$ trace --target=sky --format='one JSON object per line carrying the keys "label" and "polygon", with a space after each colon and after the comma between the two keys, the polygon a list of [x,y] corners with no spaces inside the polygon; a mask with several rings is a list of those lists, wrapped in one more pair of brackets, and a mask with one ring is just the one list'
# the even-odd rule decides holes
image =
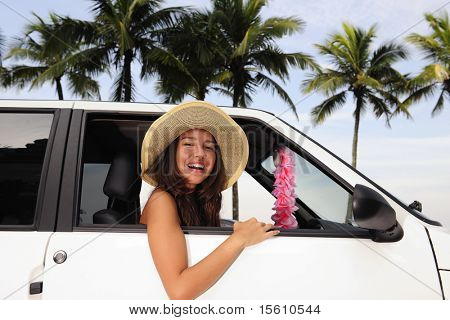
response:
{"label": "sky", "polygon": [[[410,110],[413,120],[400,116],[391,120],[391,128],[387,128],[383,119],[376,119],[368,112],[362,117],[359,134],[358,155],[358,170],[408,204],[417,199],[423,204],[423,214],[439,221],[445,226],[450,227],[450,102],[446,101],[444,111],[435,117],[431,117],[431,111],[436,101],[436,97],[412,106]],[[303,52],[313,55],[324,67],[329,63],[317,54],[314,44],[323,42],[330,34],[341,30],[341,25],[344,21],[366,29],[373,25],[377,26],[377,36],[374,47],[382,43],[392,41],[403,43],[409,51],[409,59],[394,66],[404,73],[417,74],[426,63],[419,51],[404,42],[404,37],[413,32],[425,34],[430,32],[422,14],[428,12],[441,13],[450,9],[450,1],[436,0],[357,0],[323,1],[271,0],[262,13],[264,18],[275,16],[296,16],[306,22],[302,32],[282,39],[278,43],[285,52]],[[351,162],[351,148],[354,122],[352,115],[354,103],[351,99],[337,112],[328,118],[322,125],[312,126],[309,115],[312,109],[325,98],[321,94],[304,95],[300,89],[300,85],[307,75],[305,71],[291,70],[289,79],[285,79],[284,87],[294,101],[300,118],[298,122],[293,113],[280,99],[260,89],[255,95],[251,107],[272,112],[326,147],[347,162]],[[31,11],[47,18],[49,11],[82,19],[91,19],[91,2],[86,0],[72,1],[50,0],[30,1],[0,0],[0,28],[8,40],[21,35],[25,25],[33,20]],[[0,90],[0,99],[57,99],[56,90],[45,84],[40,90]],[[138,82],[136,98],[138,102],[161,102],[162,98],[156,95],[153,81]],[[165,6],[191,5],[198,8],[210,8],[210,0],[166,0]],[[107,74],[99,77],[102,100],[108,100],[111,94],[112,79]],[[205,99],[219,105],[232,105],[231,98],[210,94]],[[64,87],[65,99],[76,99]],[[135,65],[132,69],[137,80],[139,72],[139,65]]]}

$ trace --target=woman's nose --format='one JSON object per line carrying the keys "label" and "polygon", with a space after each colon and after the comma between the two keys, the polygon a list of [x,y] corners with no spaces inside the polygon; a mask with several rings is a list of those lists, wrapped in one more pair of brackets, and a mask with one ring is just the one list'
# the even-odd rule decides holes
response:
{"label": "woman's nose", "polygon": [[205,156],[205,152],[202,146],[200,145],[196,145],[194,149],[194,157],[204,158]]}

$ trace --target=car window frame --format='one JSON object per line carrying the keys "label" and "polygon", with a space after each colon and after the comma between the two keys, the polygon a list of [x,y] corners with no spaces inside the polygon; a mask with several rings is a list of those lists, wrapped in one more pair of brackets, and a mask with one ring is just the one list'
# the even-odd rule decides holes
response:
{"label": "car window frame", "polygon": [[[70,130],[68,141],[68,151],[72,156],[76,155],[77,160],[71,163],[66,163],[64,167],[64,174],[62,186],[65,193],[60,200],[60,212],[63,216],[58,219],[56,231],[75,232],[105,232],[128,233],[147,233],[146,226],[141,224],[112,226],[108,224],[103,225],[97,224],[78,226],[77,221],[79,212],[81,197],[82,161],[84,147],[87,122],[93,116],[103,116],[108,117],[115,116],[134,117],[138,116],[147,117],[156,117],[153,120],[149,119],[150,122],[155,120],[163,114],[162,112],[124,111],[85,110],[77,108],[74,112]],[[346,231],[310,229],[282,230],[279,236],[298,237],[328,237],[351,238],[371,238],[367,230],[355,227],[353,231]],[[195,227],[181,226],[185,234],[222,235],[230,235],[234,230],[230,227]],[[304,157],[324,173],[328,172],[329,178],[339,179],[344,185],[346,190],[353,188],[340,177],[306,151],[301,148]],[[242,120],[255,122],[268,128],[285,140],[293,151],[297,152],[297,146],[275,128],[269,126],[263,121],[253,117],[232,115],[231,117],[236,120]],[[253,174],[249,172],[250,175],[267,190],[270,192],[267,186],[261,183]],[[66,159],[71,158],[66,155]],[[72,177],[68,176],[73,173]]]}
{"label": "car window frame", "polygon": [[61,186],[63,191],[58,212],[59,217],[56,230],[64,232],[81,231],[86,231],[88,232],[100,229],[104,231],[113,229],[119,232],[126,231],[130,229],[142,230],[145,231],[145,226],[140,224],[132,225],[121,225],[117,227],[109,225],[94,224],[90,225],[78,226],[78,220],[81,198],[81,192],[83,168],[82,167],[83,153],[85,145],[85,138],[88,118],[95,116],[106,116],[104,117],[121,116],[135,117],[137,116],[158,118],[163,113],[159,112],[142,112],[116,111],[93,110],[75,109],[68,138],[68,143],[66,159],[74,159],[77,161],[66,161],[64,168],[64,174]]}

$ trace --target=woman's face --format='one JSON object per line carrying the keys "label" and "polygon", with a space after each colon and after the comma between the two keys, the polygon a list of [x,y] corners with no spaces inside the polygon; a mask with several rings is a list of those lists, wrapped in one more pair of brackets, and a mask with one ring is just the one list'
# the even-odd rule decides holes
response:
{"label": "woman's face", "polygon": [[210,174],[214,166],[216,159],[216,151],[215,153],[216,143],[214,138],[208,131],[201,129],[191,129],[180,135],[178,142],[176,153],[176,161],[177,167],[182,177],[186,179],[188,188],[193,189],[198,184],[204,181]]}

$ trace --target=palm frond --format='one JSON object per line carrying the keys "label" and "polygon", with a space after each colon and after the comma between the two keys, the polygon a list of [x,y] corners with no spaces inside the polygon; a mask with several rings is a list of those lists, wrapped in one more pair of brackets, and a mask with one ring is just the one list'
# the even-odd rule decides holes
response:
{"label": "palm frond", "polygon": [[273,17],[269,18],[261,25],[261,29],[268,33],[275,38],[281,38],[286,35],[293,35],[293,34],[301,31],[305,25],[304,21],[296,17],[290,16],[292,17]]}
{"label": "palm frond", "polygon": [[436,103],[432,111],[432,115],[433,117],[439,114],[442,110],[444,106],[444,96],[446,92],[445,90],[442,90]]}
{"label": "palm frond", "polygon": [[412,103],[415,103],[423,99],[427,99],[434,95],[434,92],[436,88],[435,83],[434,83],[427,85],[420,88],[412,91],[412,92],[402,103],[402,105],[409,107]]}
{"label": "palm frond", "polygon": [[432,64],[425,66],[420,74],[416,77],[415,81],[418,82],[423,83],[438,82],[442,83],[449,78],[450,73],[448,69],[444,66],[440,64]]}
{"label": "palm frond", "polygon": [[400,105],[402,103],[401,102],[398,95],[397,95],[395,91],[391,91],[382,89],[380,88],[375,88],[377,89],[373,90],[375,92],[383,98],[385,103],[386,103],[391,107],[396,107]]}
{"label": "palm frond", "polygon": [[38,76],[44,72],[48,68],[45,66],[37,66],[19,65],[15,65],[10,68],[10,83],[16,86],[20,89],[24,88],[27,85],[32,83]]}
{"label": "palm frond", "polygon": [[192,87],[186,85],[186,83],[181,83],[182,88],[175,84],[171,81],[169,81],[165,78],[159,78],[155,84],[155,89],[158,95],[163,96],[163,103],[178,103],[182,101],[189,93],[191,95]]}
{"label": "palm frond", "polygon": [[252,26],[247,30],[246,30],[245,34],[243,38],[234,51],[231,57],[231,58],[235,58],[240,57],[246,54],[248,50],[248,46],[249,38],[253,38],[256,36],[256,32]]}
{"label": "palm frond", "polygon": [[163,48],[156,47],[151,50],[147,52],[146,56],[144,58],[146,66],[150,72],[150,66],[154,66],[156,65],[174,68],[180,72],[184,73],[186,75],[191,77],[193,81],[196,81],[192,77],[189,71],[180,59],[171,52]]}
{"label": "palm frond", "polygon": [[143,25],[145,25],[150,33],[160,30],[165,32],[169,30],[166,28],[172,28],[176,26],[180,19],[181,19],[187,15],[192,11],[189,6],[185,6],[181,7],[177,6],[178,7],[171,7],[163,8],[155,12],[150,15],[146,15],[142,20]]}
{"label": "palm frond", "polygon": [[313,57],[307,54],[301,53],[302,52],[298,52],[296,53],[290,53],[284,54],[284,56],[288,64],[289,65],[293,67],[297,67],[303,70],[308,69],[312,70],[316,70],[320,69],[319,65],[318,65]]}
{"label": "palm frond", "polygon": [[334,70],[330,69],[326,69],[322,72],[317,72],[308,76],[306,80],[304,80],[301,86],[304,93],[309,93],[316,90],[320,91],[328,95],[334,94],[339,90],[348,85],[347,75],[341,72]]}
{"label": "palm frond", "polygon": [[42,61],[42,56],[39,52],[32,49],[21,47],[12,47],[9,51],[5,57],[5,59],[10,59],[12,58],[20,60],[21,59],[25,59],[33,61]]}
{"label": "palm frond", "polygon": [[213,90],[218,93],[218,94],[227,96],[227,97],[231,98],[233,97],[233,93],[231,91],[224,88],[213,86],[212,85],[209,89]]}
{"label": "palm frond", "polygon": [[238,1],[235,5],[239,11],[243,12],[243,16],[251,18],[255,18],[258,17],[263,7],[267,5],[267,0],[248,0],[245,7],[243,6],[242,1]]}
{"label": "palm frond", "polygon": [[311,113],[313,124],[316,125],[324,122],[326,118],[345,104],[346,100],[346,91],[343,91],[330,97],[325,100],[320,104],[312,109]]}
{"label": "palm frond", "polygon": [[355,70],[354,65],[352,61],[353,60],[348,54],[341,50],[329,41],[323,45],[319,44],[315,44],[315,47],[318,49],[319,53],[323,55],[329,59],[331,63],[335,66],[337,70],[347,73],[352,73],[354,74],[358,72]]}
{"label": "palm frond", "polygon": [[272,92],[272,94],[277,94],[284,102],[288,104],[288,105],[294,113],[296,117],[297,120],[299,120],[297,112],[296,107],[292,100],[286,91],[275,81],[267,76],[263,74],[258,72],[255,78],[256,83],[264,88],[264,89],[273,91]]}
{"label": "palm frond", "polygon": [[213,78],[213,82],[216,83],[224,85],[230,81],[232,79],[233,75],[229,70],[222,70],[224,71],[217,72]]}
{"label": "palm frond", "polygon": [[94,80],[90,77],[84,74],[77,72],[69,72],[67,76],[69,84],[69,88],[73,94],[77,95],[84,99],[90,99],[88,100],[94,99],[101,100],[99,86],[98,82]]}
{"label": "palm frond", "polygon": [[91,0],[93,4],[92,5],[91,10],[97,17],[106,16],[117,18],[116,10],[115,9],[113,3],[109,0]]}
{"label": "palm frond", "polygon": [[383,44],[374,51],[370,63],[370,67],[369,72],[375,69],[380,69],[397,62],[402,59],[407,59],[408,55],[406,48],[401,45],[390,42],[390,43]]}
{"label": "palm frond", "polygon": [[407,41],[413,44],[421,50],[425,54],[425,58],[435,63],[439,63],[448,66],[450,62],[450,32],[448,15],[445,11],[441,16],[436,17],[431,14],[425,14],[425,18],[432,30],[432,34],[424,35],[413,33],[406,37]]}
{"label": "palm frond", "polygon": [[75,19],[69,16],[59,16],[60,24],[58,31],[63,35],[64,35],[64,39],[70,43],[77,43],[82,41],[88,43],[92,43],[98,40],[98,28],[99,26],[97,21],[91,21],[85,20]]}
{"label": "palm frond", "polygon": [[373,94],[369,93],[367,96],[370,103],[372,104],[373,108],[374,114],[376,118],[380,118],[381,116],[385,116],[386,118],[386,125],[391,128],[390,121],[390,117],[392,113],[389,107],[385,102],[384,100],[380,98]]}
{"label": "palm frond", "polygon": [[382,81],[379,80],[364,74],[358,76],[356,81],[354,84],[355,86],[360,87],[362,86],[377,89],[381,89],[383,88],[383,84]]}

